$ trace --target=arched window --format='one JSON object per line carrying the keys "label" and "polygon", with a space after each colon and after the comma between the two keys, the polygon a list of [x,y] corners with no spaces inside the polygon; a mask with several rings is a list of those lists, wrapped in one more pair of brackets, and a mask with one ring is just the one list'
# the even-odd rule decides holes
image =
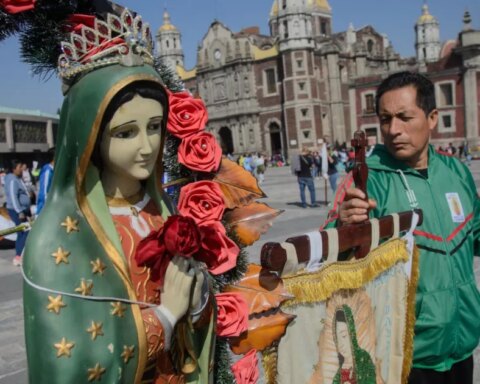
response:
{"label": "arched window", "polygon": [[367,43],[367,49],[368,53],[372,54],[373,52],[374,47],[374,43],[373,40],[369,39]]}

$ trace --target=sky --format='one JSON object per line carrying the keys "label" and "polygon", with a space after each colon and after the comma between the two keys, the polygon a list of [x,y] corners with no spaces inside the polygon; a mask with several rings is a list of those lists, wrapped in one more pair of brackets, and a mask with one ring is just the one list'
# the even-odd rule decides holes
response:
{"label": "sky", "polygon": [[[235,32],[250,26],[259,26],[262,34],[269,34],[268,19],[273,0],[116,0],[116,2],[140,13],[145,21],[149,22],[154,32],[163,24],[163,12],[166,7],[171,16],[171,22],[182,32],[182,41],[185,57],[185,65],[187,69],[194,67],[197,49],[212,22],[216,19]],[[346,30],[351,22],[355,29],[371,24],[379,33],[385,33],[389,38],[395,50],[405,57],[414,56],[414,24],[420,15],[424,0],[328,0],[332,8],[333,33]],[[31,75],[29,66],[21,62],[18,41],[13,37],[0,42],[0,106],[38,110],[48,113],[56,113],[62,102],[59,79],[54,76],[47,80]],[[462,28],[462,20],[464,12],[468,8],[473,20],[472,24],[475,29],[480,29],[480,0],[428,0],[429,12],[439,20],[441,41],[456,39]]]}

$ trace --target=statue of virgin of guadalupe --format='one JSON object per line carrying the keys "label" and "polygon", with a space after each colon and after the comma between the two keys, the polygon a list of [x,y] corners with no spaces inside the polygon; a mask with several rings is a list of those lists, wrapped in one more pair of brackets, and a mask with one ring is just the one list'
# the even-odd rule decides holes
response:
{"label": "statue of virgin of guadalupe", "polygon": [[72,44],[65,44],[60,63],[60,75],[68,86],[61,113],[55,162],[55,173],[46,206],[30,233],[24,256],[24,299],[26,342],[30,383],[40,384],[101,382],[106,383],[210,383],[214,341],[212,300],[208,299],[208,288],[200,265],[191,259],[175,257],[169,263],[161,287],[149,268],[137,265],[134,253],[139,242],[153,230],[158,230],[175,209],[161,188],[163,142],[168,110],[168,97],[158,72],[153,68],[151,57],[141,39],[150,34],[139,18],[126,12],[120,17],[108,16],[108,20],[98,21],[88,31],[98,35],[88,42],[88,33],[72,32]]}

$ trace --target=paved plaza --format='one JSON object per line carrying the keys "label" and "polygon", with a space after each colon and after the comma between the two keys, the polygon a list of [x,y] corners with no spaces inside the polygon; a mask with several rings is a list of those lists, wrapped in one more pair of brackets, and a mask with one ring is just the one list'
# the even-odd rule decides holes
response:
{"label": "paved plaza", "polygon": [[[11,261],[15,252],[11,250],[1,250],[0,255],[0,384],[27,384],[26,362],[23,331],[22,286],[20,270],[12,265]],[[277,218],[272,228],[258,243],[248,249],[251,261],[258,262],[261,246],[268,241],[282,241],[289,237],[317,229],[323,222],[329,207],[323,204],[316,208],[308,208],[304,209],[300,207],[298,187],[295,177],[290,174],[289,168],[273,168],[267,170],[265,182],[262,187],[268,196],[264,201],[274,208],[281,209],[285,211],[281,216]],[[480,161],[474,161],[471,168],[479,191],[480,191]],[[316,181],[317,201],[321,204],[324,199],[324,180]],[[480,260],[475,260],[475,268],[477,281],[480,285]],[[477,368],[474,383],[480,383],[480,369]],[[480,352],[477,348],[476,359],[476,365],[480,368]],[[327,199],[331,200],[330,192]]]}

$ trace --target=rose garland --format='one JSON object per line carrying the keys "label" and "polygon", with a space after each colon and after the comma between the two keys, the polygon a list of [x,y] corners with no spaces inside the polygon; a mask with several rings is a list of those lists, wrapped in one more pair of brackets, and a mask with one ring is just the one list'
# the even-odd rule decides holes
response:
{"label": "rose garland", "polygon": [[[217,307],[217,340],[215,362],[215,381],[219,383],[252,383],[240,378],[255,377],[255,372],[246,376],[242,374],[242,359],[232,366],[227,341],[229,337],[237,337],[247,330],[249,307],[240,293],[221,293],[222,288],[239,280],[246,270],[247,258],[242,249],[242,244],[236,240],[235,233],[222,222],[226,210],[225,197],[218,183],[212,179],[221,166],[222,151],[214,136],[204,130],[208,119],[208,113],[202,100],[194,98],[187,91],[173,92],[168,91],[169,103],[169,112],[167,124],[167,133],[173,137],[169,141],[174,144],[170,149],[177,147],[177,159],[183,173],[188,181],[196,180],[186,184],[181,188],[178,201],[179,214],[170,216],[160,230],[147,236],[137,247],[137,263],[151,268],[152,278],[161,285],[169,262],[175,255],[190,257],[205,263],[212,279]],[[246,356],[247,365],[252,369],[251,358]],[[172,172],[167,165],[166,172]],[[175,159],[171,152],[170,157]]]}

